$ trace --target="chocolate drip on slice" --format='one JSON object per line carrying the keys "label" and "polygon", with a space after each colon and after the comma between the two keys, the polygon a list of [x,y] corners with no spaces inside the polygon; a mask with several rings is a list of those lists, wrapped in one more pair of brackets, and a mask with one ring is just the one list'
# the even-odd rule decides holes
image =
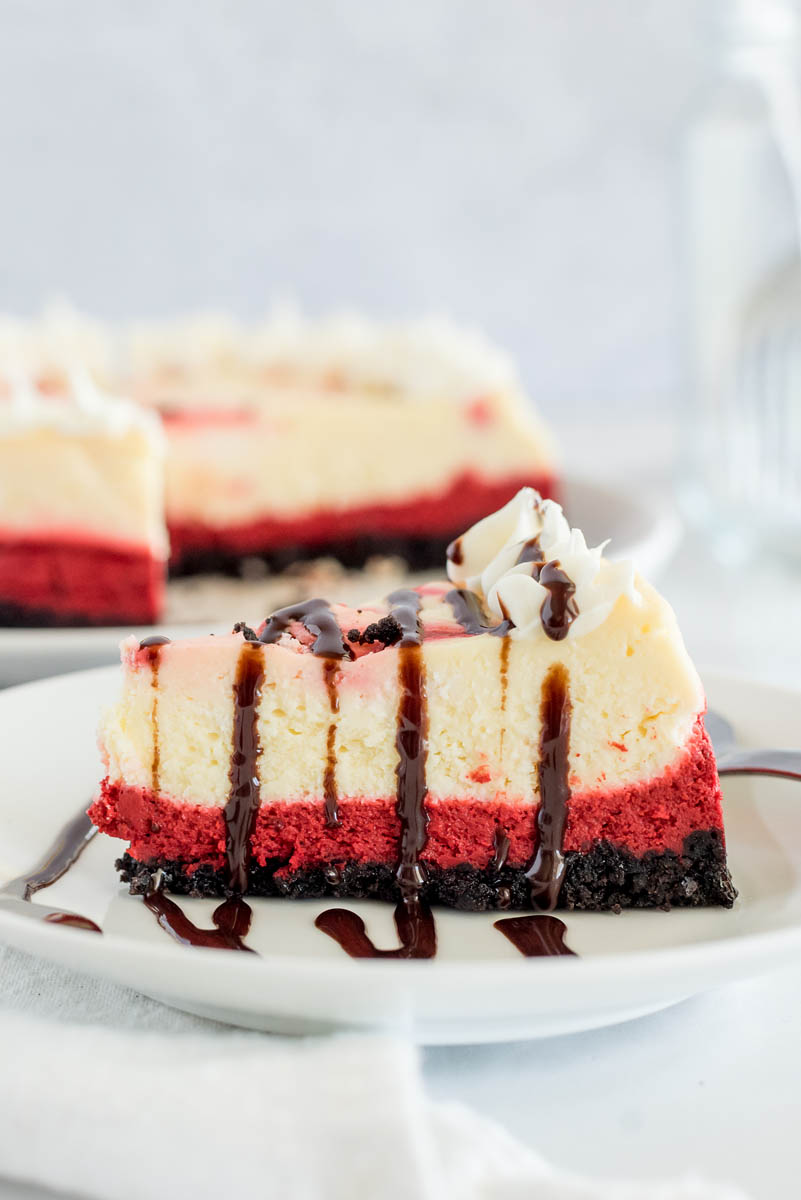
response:
{"label": "chocolate drip on slice", "polygon": [[578,956],[563,942],[567,929],[563,921],[551,915],[544,915],[506,918],[494,922],[494,926],[526,957],[566,956]]}
{"label": "chocolate drip on slice", "polygon": [[426,880],[425,869],[419,857],[426,843],[428,818],[425,806],[428,714],[422,646],[423,632],[419,618],[420,596],[415,591],[400,589],[389,596],[390,614],[402,631],[399,649],[399,674],[400,696],[397,722],[396,745],[398,750],[396,809],[400,822],[400,848],[396,879],[402,896],[394,915],[400,942],[398,949],[384,951],[376,948],[366,933],[363,921],[356,914],[344,909],[328,909],[317,917],[316,926],[335,940],[350,956],[357,957],[428,958],[436,954],[436,928],[430,908],[420,900],[420,891]]}
{"label": "chocolate drip on slice", "polygon": [[151,711],[152,747],[151,774],[151,789],[154,795],[158,794],[160,787],[160,756],[158,710],[159,688],[159,671],[161,651],[163,646],[169,643],[170,639],[162,635],[154,635],[140,642],[140,649],[146,650],[151,672],[152,703]]}
{"label": "chocolate drip on slice", "polygon": [[260,636],[261,643],[274,644],[293,621],[300,621],[315,638],[312,648],[313,653],[322,657],[340,659],[353,657],[352,652],[345,642],[338,622],[327,601],[317,598],[299,604],[286,607],[272,614]]}
{"label": "chocolate drip on slice", "polygon": [[446,594],[445,598],[453,610],[455,619],[469,636],[475,636],[486,633],[496,636],[505,636],[511,627],[511,623],[506,619],[495,625],[490,624],[478,597],[475,593],[464,589],[453,589]]}
{"label": "chocolate drip on slice", "polygon": [[515,565],[532,562],[544,562],[543,554],[538,537],[534,537],[523,543]]}
{"label": "chocolate drip on slice", "polygon": [[430,907],[415,898],[407,897],[395,907],[394,918],[400,944],[398,948],[387,950],[377,948],[368,935],[363,920],[355,913],[346,909],[329,909],[319,915],[315,922],[316,927],[336,941],[347,954],[355,958],[388,958],[395,959],[430,958],[435,956],[437,947],[435,922]]}
{"label": "chocolate drip on slice", "polygon": [[261,752],[258,729],[258,708],[264,676],[264,660],[261,646],[246,641],[240,650],[234,686],[234,707],[233,740],[229,777],[231,786],[225,810],[226,842],[226,858],[229,886],[234,895],[242,895],[247,889],[251,837],[260,802],[259,759]]}
{"label": "chocolate drip on slice", "polygon": [[[507,635],[502,638],[500,647],[499,662],[500,692],[500,707],[502,718],[505,718],[508,690],[508,670],[510,646],[510,639]],[[506,728],[502,721],[500,736],[499,757],[502,761]]]}
{"label": "chocolate drip on slice", "polygon": [[428,721],[425,675],[421,646],[423,634],[419,619],[420,597],[414,591],[399,590],[390,595],[391,613],[403,630],[399,652],[399,676],[400,698],[397,721],[396,744],[398,754],[396,802],[396,811],[401,824],[400,855],[396,876],[403,898],[417,900],[418,893],[426,878],[425,869],[418,858],[427,841],[428,815],[424,804],[427,793],[426,772]]}
{"label": "chocolate drip on slice", "polygon": [[542,684],[540,752],[538,767],[539,793],[540,801],[536,819],[538,838],[537,850],[526,872],[533,907],[550,910],[556,906],[564,875],[565,861],[562,847],[570,797],[569,776],[569,749],[571,712],[568,672],[562,663],[554,663],[549,670]]}
{"label": "chocolate drip on slice", "polygon": [[456,620],[468,635],[475,636],[489,631],[490,627],[486,621],[485,614],[477,595],[470,591],[463,589],[453,589],[447,593],[445,599],[452,609]]}
{"label": "chocolate drip on slice", "polygon": [[539,572],[538,581],[548,592],[541,608],[541,622],[546,635],[553,640],[558,641],[565,638],[573,621],[578,615],[578,609],[574,598],[575,584],[561,568],[557,560],[544,564]]}
{"label": "chocolate drip on slice", "polygon": [[[323,784],[325,805],[326,825],[332,828],[340,826],[336,778],[336,757],[335,748],[337,724],[334,718],[328,726],[327,736],[326,757]],[[339,668],[339,659],[326,659],[323,664],[323,673],[329,701],[330,710],[333,718],[339,713],[339,700],[336,679],[336,674]]]}
{"label": "chocolate drip on slice", "polygon": [[500,872],[506,863],[510,846],[510,840],[507,834],[501,829],[496,827],[493,842],[494,855],[489,864],[489,870],[496,872]]}
{"label": "chocolate drip on slice", "polygon": [[396,589],[387,598],[390,604],[390,615],[400,627],[401,631],[400,648],[417,647],[423,644],[423,631],[419,616],[421,601],[420,595],[416,591],[409,589]]}
{"label": "chocolate drip on slice", "polygon": [[70,820],[62,829],[39,863],[27,874],[14,878],[0,889],[0,901],[5,906],[12,905],[21,915],[37,917],[47,922],[69,925],[101,933],[99,926],[88,918],[65,910],[50,909],[29,904],[34,894],[57,881],[73,866],[97,832],[86,812],[82,811]]}
{"label": "chocolate drip on slice", "polygon": [[209,930],[200,928],[193,923],[176,902],[167,896],[160,888],[156,887],[144,895],[144,903],[156,917],[159,924],[168,934],[181,944],[199,947],[235,950],[255,953],[243,940],[249,930],[252,918],[250,906],[240,897],[229,898],[216,908],[211,918],[216,928]]}

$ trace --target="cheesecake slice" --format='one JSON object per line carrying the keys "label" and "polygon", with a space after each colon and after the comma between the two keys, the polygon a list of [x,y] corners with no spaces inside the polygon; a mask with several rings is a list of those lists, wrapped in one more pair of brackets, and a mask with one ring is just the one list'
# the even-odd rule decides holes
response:
{"label": "cheesecake slice", "polygon": [[446,545],[459,531],[507,501],[526,483],[550,495],[557,483],[551,440],[530,407],[508,358],[479,335],[438,320],[383,324],[352,316],[309,320],[285,312],[247,329],[224,318],[207,317],[135,330],[128,337],[126,390],[163,414],[168,442],[166,506],[174,572],[235,568],[245,556],[259,556],[278,569],[298,560],[329,554],[349,566],[361,565],[373,554],[398,554],[416,569],[441,563]]}
{"label": "cheesecake slice", "polygon": [[720,787],[703,720],[705,696],[668,604],[626,564],[609,562],[568,525],[558,505],[525,488],[503,509],[476,525],[449,547],[448,582],[433,583],[355,610],[313,599],[275,613],[256,629],[240,624],[229,636],[124,643],[122,696],[104,718],[100,740],[107,774],[89,814],[101,830],[130,844],[118,864],[133,892],[148,892],[158,871],[161,886],[186,894],[415,898],[471,910],[732,904],[734,893],[726,866]]}
{"label": "cheesecake slice", "polygon": [[37,373],[35,386],[28,378],[0,372],[0,626],[150,624],[161,616],[166,576],[167,540],[163,516],[163,472],[164,446],[158,419],[152,413],[100,391],[85,373],[69,376],[49,374],[49,393],[42,392],[43,376]]}

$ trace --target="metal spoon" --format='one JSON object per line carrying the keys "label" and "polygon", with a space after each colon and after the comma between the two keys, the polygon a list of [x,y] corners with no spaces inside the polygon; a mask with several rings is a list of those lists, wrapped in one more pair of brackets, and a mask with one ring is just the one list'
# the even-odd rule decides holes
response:
{"label": "metal spoon", "polygon": [[705,726],[713,744],[719,775],[752,774],[777,776],[801,781],[801,751],[771,748],[738,750],[736,735],[733,727],[727,719],[717,712],[709,711],[705,717]]}

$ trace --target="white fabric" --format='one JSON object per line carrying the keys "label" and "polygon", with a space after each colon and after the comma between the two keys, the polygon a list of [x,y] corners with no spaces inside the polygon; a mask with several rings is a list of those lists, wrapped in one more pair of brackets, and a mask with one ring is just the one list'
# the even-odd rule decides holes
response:
{"label": "white fabric", "polygon": [[171,1010],[120,987],[95,981],[7,949],[0,949],[0,1059],[4,1102],[0,1130],[0,1174],[100,1200],[161,1200],[168,1196],[208,1200],[240,1196],[294,1200],[578,1200],[739,1200],[743,1192],[690,1179],[662,1184],[625,1184],[584,1180],[555,1169],[488,1120],[461,1104],[433,1102],[424,1093],[416,1050],[397,1038],[354,1036],[295,1040],[234,1031]]}

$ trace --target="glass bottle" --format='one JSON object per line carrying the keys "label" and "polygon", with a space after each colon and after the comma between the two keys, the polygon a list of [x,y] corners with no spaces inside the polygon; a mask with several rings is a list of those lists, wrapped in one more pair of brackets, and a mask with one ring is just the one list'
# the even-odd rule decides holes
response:
{"label": "glass bottle", "polygon": [[801,23],[798,7],[789,0],[726,0],[717,8],[714,26],[714,79],[696,105],[684,138],[682,181],[685,269],[688,283],[687,344],[691,372],[681,484],[686,514],[706,529],[720,554],[731,561],[770,548],[801,563]]}

